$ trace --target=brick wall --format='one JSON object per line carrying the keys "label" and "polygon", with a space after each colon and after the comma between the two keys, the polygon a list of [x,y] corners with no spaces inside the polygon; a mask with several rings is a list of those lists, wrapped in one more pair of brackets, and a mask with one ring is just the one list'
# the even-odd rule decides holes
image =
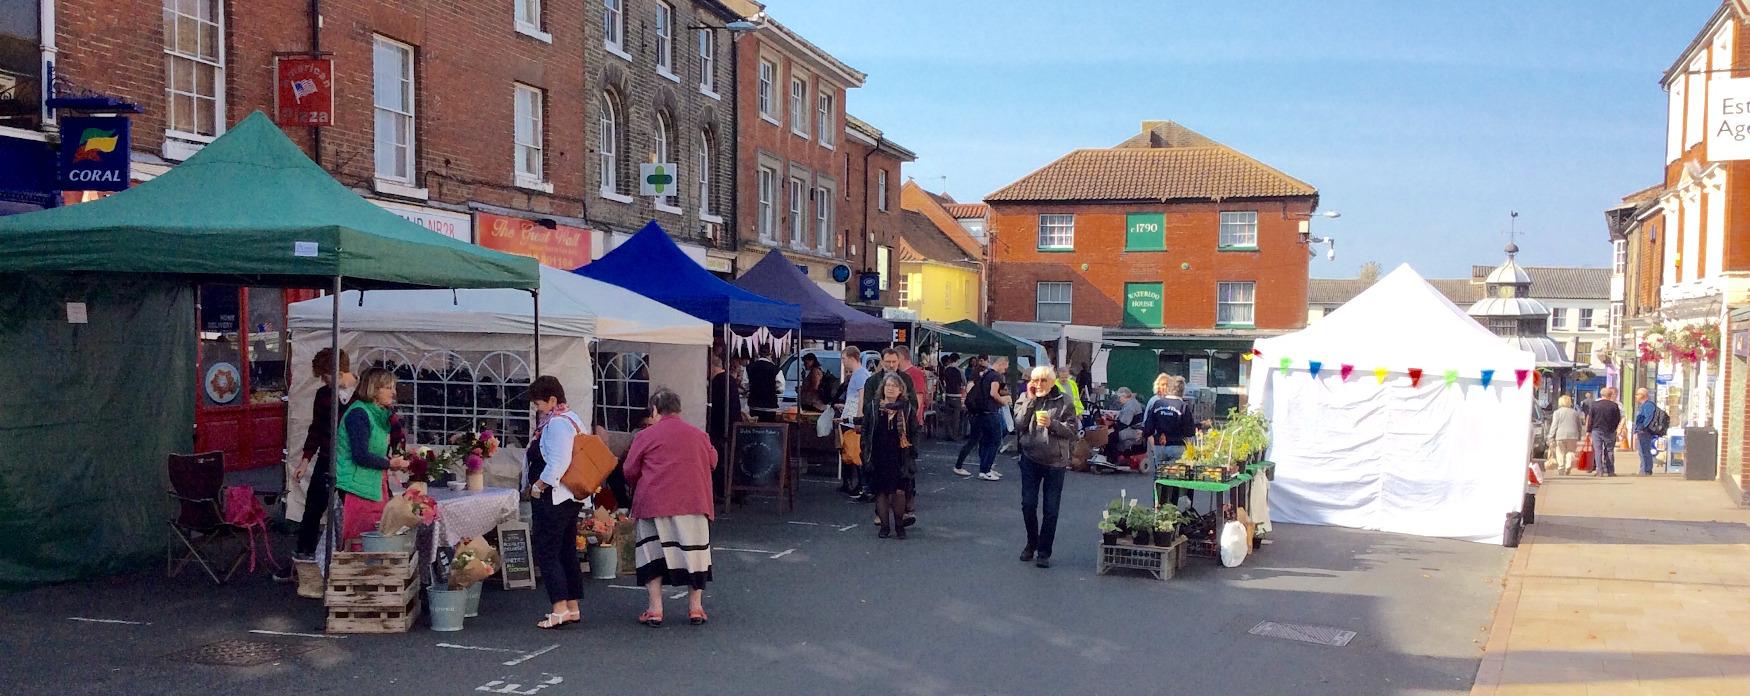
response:
{"label": "brick wall", "polygon": [[[824,258],[843,258],[848,241],[841,234],[853,218],[860,220],[860,210],[843,194],[848,179],[861,177],[856,164],[847,159],[844,114],[847,90],[824,75],[812,74],[803,64],[757,33],[741,37],[737,43],[738,63],[736,98],[740,112],[737,181],[737,238],[758,243],[758,171],[763,162],[777,172],[773,236],[787,241],[790,228],[788,181],[794,176],[803,177],[805,189],[825,184],[834,190],[833,229],[841,231],[825,256],[814,251],[821,246],[813,225],[815,211],[812,197],[804,198],[802,243],[806,248],[802,255]],[[808,89],[804,107],[807,111],[807,138],[793,133],[790,120],[789,85],[794,69],[806,74]],[[758,110],[759,69],[761,58],[775,62],[778,71],[772,87],[773,110],[777,123],[769,122]],[[834,90],[833,147],[820,145],[816,99],[823,84]]]}
{"label": "brick wall", "polygon": [[[336,125],[324,128],[318,161],[345,185],[369,190],[374,179],[372,62],[374,35],[380,34],[415,48],[416,184],[428,188],[431,201],[459,206],[471,201],[555,215],[581,216],[585,154],[582,40],[585,20],[600,17],[585,0],[547,0],[543,2],[551,45],[515,32],[510,3],[468,4],[430,0],[325,0],[322,48],[335,58]],[[164,140],[165,88],[164,27],[161,2],[154,0],[63,0],[56,9],[60,73],[81,88],[130,99],[145,109],[134,120],[134,147],[139,152],[158,153]],[[272,112],[273,52],[308,50],[308,3],[301,0],[225,1],[226,121],[233,124],[254,110]],[[514,187],[514,81],[544,89],[544,169],[555,190],[551,195]],[[311,153],[310,128],[292,127],[287,134]]]}
{"label": "brick wall", "polygon": [[[624,0],[626,35],[622,44],[631,61],[605,49],[599,2],[589,3],[583,49],[587,66],[584,133],[587,153],[582,166],[590,221],[610,231],[633,232],[654,218],[676,239],[729,249],[735,209],[731,193],[734,181],[734,62],[731,33],[714,30],[716,96],[706,95],[700,88],[704,62],[699,58],[697,30],[687,28],[700,25],[721,26],[732,19],[712,2],[671,2],[676,14],[672,55],[672,80],[657,70],[656,0]],[[680,168],[678,194],[673,200],[680,213],[656,208],[655,198],[639,196],[638,164],[655,160],[658,113],[672,120],[670,154]],[[599,124],[606,95],[611,94],[617,107],[618,143],[617,193],[633,198],[630,203],[599,195]],[[701,234],[702,223],[718,223],[700,215],[697,160],[703,132],[711,134],[711,213],[722,221],[715,244]]]}
{"label": "brick wall", "polygon": [[[1251,281],[1256,283],[1255,326],[1260,329],[1292,329],[1304,326],[1306,319],[1308,253],[1298,238],[1299,223],[1314,209],[1311,199],[1247,203],[1105,204],[1027,204],[992,202],[990,223],[992,268],[988,281],[991,320],[1035,321],[1036,283],[1043,281],[1073,282],[1072,324],[1114,327],[1122,325],[1125,282],[1163,282],[1163,327],[1177,329],[1214,328],[1218,281]],[[1258,210],[1258,251],[1218,251],[1219,212],[1225,210]],[[1164,213],[1166,251],[1125,252],[1126,215],[1130,213]],[[1046,252],[1037,250],[1038,216],[1043,213],[1075,213],[1074,252]]]}
{"label": "brick wall", "polygon": [[[842,149],[848,171],[843,222],[841,226],[847,233],[847,250],[856,252],[847,256],[846,262],[856,271],[878,271],[876,247],[882,245],[897,249],[899,236],[898,184],[902,163],[894,156],[846,135]],[[877,196],[879,171],[887,171],[889,200],[887,210],[881,210]],[[892,285],[877,304],[881,306],[898,306]],[[890,275],[897,270],[897,251],[890,253]]]}

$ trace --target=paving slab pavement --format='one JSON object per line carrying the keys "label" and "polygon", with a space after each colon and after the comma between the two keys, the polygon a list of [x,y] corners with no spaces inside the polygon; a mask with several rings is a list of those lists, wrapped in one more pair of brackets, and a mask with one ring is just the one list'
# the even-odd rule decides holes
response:
{"label": "paving slab pavement", "polygon": [[1472,693],[1478,696],[1613,695],[1739,696],[1750,693],[1750,510],[1734,507],[1715,481],[1684,481],[1680,476],[1628,474],[1610,478],[1550,476],[1540,492],[1536,518],[1509,566],[1500,603]]}

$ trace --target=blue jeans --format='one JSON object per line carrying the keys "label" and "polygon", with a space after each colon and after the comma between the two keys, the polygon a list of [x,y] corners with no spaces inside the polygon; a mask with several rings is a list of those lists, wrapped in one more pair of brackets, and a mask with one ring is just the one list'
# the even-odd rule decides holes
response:
{"label": "blue jeans", "polygon": [[[1019,459],[1022,487],[1022,513],[1027,536],[1027,546],[1034,549],[1040,558],[1049,558],[1052,554],[1062,492],[1066,474],[1066,468],[1038,465],[1023,456]],[[1041,488],[1044,495],[1043,521],[1038,518]]]}
{"label": "blue jeans", "polygon": [[1636,433],[1637,448],[1639,455],[1642,475],[1651,475],[1654,469],[1655,453],[1654,446],[1657,435],[1644,431]]}
{"label": "blue jeans", "polygon": [[1616,440],[1614,433],[1590,432],[1593,448],[1594,470],[1597,475],[1608,476],[1615,476],[1614,463]]}
{"label": "blue jeans", "polygon": [[1003,425],[1000,413],[993,411],[977,415],[978,421],[975,425],[978,431],[979,439],[979,473],[989,473],[992,469],[999,451],[1003,430]]}

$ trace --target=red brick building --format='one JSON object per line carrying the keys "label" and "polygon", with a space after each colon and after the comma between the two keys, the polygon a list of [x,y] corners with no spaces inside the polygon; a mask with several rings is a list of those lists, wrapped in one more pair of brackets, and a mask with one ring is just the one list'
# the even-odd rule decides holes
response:
{"label": "red brick building", "polygon": [[[404,217],[455,238],[484,241],[475,227],[541,225],[582,241],[584,253],[600,244],[587,231],[585,167],[591,162],[584,103],[599,92],[587,88],[583,46],[589,22],[601,22],[601,5],[575,0],[475,3],[416,1],[326,0],[317,19],[303,0],[224,2],[217,0],[43,0],[35,37],[6,36],[8,46],[39,41],[42,62],[62,92],[97,93],[141,106],[132,119],[133,179],[147,180],[188,157],[252,111],[273,112],[276,56],[317,51],[333,59],[335,104],[331,127],[284,126],[291,138],[343,184]],[[308,365],[309,356],[288,356],[284,304],[300,296],[273,288],[203,287],[199,371],[226,364],[243,376],[246,390],[235,396],[203,394],[197,401],[197,448],[225,450],[232,468],[279,463],[285,440],[287,374]],[[60,139],[53,119],[8,121],[1,136],[50,142]],[[68,191],[69,202],[85,197]]]}
{"label": "red brick building", "polygon": [[845,261],[855,272],[874,272],[880,275],[879,300],[865,303],[858,296],[855,276],[847,289],[846,302],[867,307],[900,307],[897,295],[898,252],[901,236],[901,170],[903,163],[915,161],[915,153],[887,138],[881,130],[847,113],[843,156],[846,173],[845,202],[848,213],[841,218],[841,228],[846,232]]}
{"label": "red brick building", "polygon": [[[1003,329],[1046,343],[1058,363],[1095,363],[1094,380],[1147,393],[1157,372],[1180,374],[1216,394],[1218,413],[1239,402],[1245,391],[1239,356],[1255,339],[1300,328],[1305,324],[1309,252],[1302,234],[1319,201],[1316,188],[1171,121],[1144,121],[1141,133],[1111,148],[1077,150],[985,197],[990,210],[990,317]],[[1096,347],[1102,338],[1132,344],[1101,352]]]}
{"label": "red brick building", "polygon": [[[861,162],[852,163],[847,156],[845,106],[848,90],[862,86],[865,76],[773,19],[763,18],[757,31],[737,37],[736,100],[738,126],[736,234],[739,241],[738,270],[749,268],[773,248],[807,269],[808,276],[836,297],[847,298],[849,286],[830,277],[833,267],[845,263],[852,245],[862,249],[868,242],[850,238],[850,221],[861,218],[859,203],[848,196],[850,180],[861,176]],[[897,179],[888,184],[897,189]]]}

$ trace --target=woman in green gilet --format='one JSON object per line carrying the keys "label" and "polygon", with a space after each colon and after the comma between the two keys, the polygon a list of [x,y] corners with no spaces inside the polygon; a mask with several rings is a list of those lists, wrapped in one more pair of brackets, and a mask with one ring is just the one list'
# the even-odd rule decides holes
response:
{"label": "woman in green gilet", "polygon": [[335,454],[336,485],[343,499],[342,548],[349,548],[358,536],[377,527],[389,498],[388,471],[405,470],[409,465],[405,458],[389,454],[391,408],[396,398],[396,377],[383,368],[370,368],[362,374],[352,402],[343,411]]}

